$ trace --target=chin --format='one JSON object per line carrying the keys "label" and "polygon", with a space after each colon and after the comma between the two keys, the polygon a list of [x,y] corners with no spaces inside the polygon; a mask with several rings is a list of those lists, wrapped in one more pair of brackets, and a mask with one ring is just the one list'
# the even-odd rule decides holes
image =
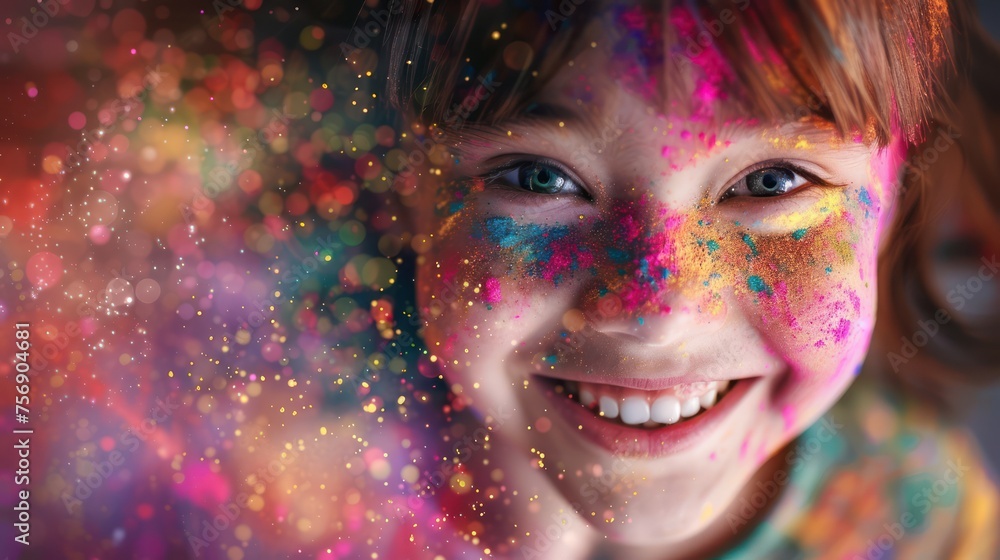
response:
{"label": "chin", "polygon": [[[688,540],[719,519],[766,458],[785,442],[780,433],[781,415],[768,410],[769,399],[775,383],[771,378],[757,377],[678,384],[604,378],[609,383],[581,382],[541,375],[529,375],[514,394],[525,424],[536,427],[538,418],[548,418],[552,426],[545,431],[517,429],[499,431],[500,436],[519,440],[508,442],[533,459],[539,450],[545,453],[543,473],[560,494],[567,507],[605,537],[625,545],[661,545]],[[617,414],[612,414],[611,394],[618,394]],[[636,399],[645,399],[649,412]],[[757,447],[751,454],[745,442]]]}

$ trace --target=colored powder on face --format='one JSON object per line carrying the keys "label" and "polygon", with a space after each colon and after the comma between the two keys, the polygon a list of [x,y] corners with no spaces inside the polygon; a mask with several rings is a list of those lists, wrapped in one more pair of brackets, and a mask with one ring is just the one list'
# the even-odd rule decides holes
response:
{"label": "colored powder on face", "polygon": [[833,333],[835,341],[839,343],[847,339],[850,331],[851,321],[842,318]]}
{"label": "colored powder on face", "polygon": [[627,262],[629,258],[629,254],[625,251],[614,247],[609,247],[606,251],[608,256],[611,261],[617,264],[623,264]]}
{"label": "colored powder on face", "polygon": [[664,288],[677,281],[678,266],[677,243],[684,234],[685,219],[661,206],[649,215],[650,208],[640,202],[622,202],[614,207],[607,225],[600,228],[614,232],[608,250],[609,257],[617,264],[625,265],[619,272],[619,278],[606,278],[607,285],[621,298],[624,309],[632,312],[644,307],[651,307],[650,312],[662,314],[668,313],[670,307],[660,302]]}
{"label": "colored powder on face", "polygon": [[676,29],[678,38],[675,50],[680,51],[692,62],[693,71],[691,77],[694,86],[691,97],[695,114],[701,116],[711,116],[716,105],[729,97],[728,92],[736,90],[732,86],[735,76],[727,60],[715,45],[709,43],[708,47],[703,47],[702,38],[706,32],[698,20],[697,14],[687,7],[673,7],[668,16],[670,24]]}
{"label": "colored powder on face", "polygon": [[483,301],[490,304],[499,303],[502,299],[501,289],[499,280],[496,278],[489,278],[484,282]]}
{"label": "colored powder on face", "polygon": [[872,206],[872,201],[868,192],[865,187],[861,187],[858,197],[859,202],[866,206]]}
{"label": "colored powder on face", "polygon": [[870,217],[870,210],[873,205],[873,203],[868,191],[865,187],[861,187],[858,194],[858,200],[865,210],[865,217],[868,218]]}
{"label": "colored powder on face", "polygon": [[657,69],[662,68],[665,60],[664,51],[663,28],[650,10],[640,6],[632,6],[626,7],[614,5],[611,10],[617,27],[623,31],[612,47],[613,62],[610,67],[615,74],[614,79],[631,92],[643,98],[650,100],[656,99],[659,90]]}
{"label": "colored powder on face", "polygon": [[794,408],[790,405],[783,407],[782,412],[781,411],[785,431],[788,432],[793,428],[796,414]]}
{"label": "colored powder on face", "polygon": [[848,296],[852,304],[855,314],[860,314],[861,310],[861,302],[860,298],[854,290],[851,290]]}
{"label": "colored powder on face", "polygon": [[747,283],[748,287],[752,292],[759,293],[763,292],[769,295],[772,295],[772,288],[759,276],[753,275],[748,278]]}
{"label": "colored powder on face", "polygon": [[[864,212],[856,191],[831,191],[807,209],[766,219],[767,229],[781,233],[753,232],[708,210],[701,212],[679,211],[650,197],[616,201],[602,217],[562,224],[521,223],[508,216],[485,217],[470,224],[471,237],[490,243],[481,251],[482,262],[494,268],[481,279],[509,275],[526,279],[544,279],[557,286],[586,274],[595,280],[587,298],[614,294],[621,304],[621,311],[636,316],[650,317],[669,313],[676,296],[685,298],[701,312],[716,313],[723,310],[721,290],[728,286],[744,286],[743,291],[751,296],[765,294],[770,320],[779,320],[793,330],[798,328],[797,311],[792,307],[806,304],[806,287],[842,266],[856,262],[855,244],[862,228],[852,226],[848,215]],[[832,316],[842,317],[857,297],[848,294],[847,306]],[[480,298],[500,300],[487,285]],[[833,343],[833,329],[830,325],[825,339]],[[720,243],[738,236],[742,243]]]}
{"label": "colored powder on face", "polygon": [[580,236],[571,234],[572,230],[571,226],[544,226],[536,224],[518,224],[510,217],[489,217],[473,234],[473,238],[483,238],[496,245],[508,255],[509,266],[522,269],[526,275],[550,280],[557,284],[567,275],[583,269],[589,269],[594,263],[593,254],[585,247],[571,240]]}
{"label": "colored powder on face", "polygon": [[749,234],[744,234],[742,238],[744,243],[750,248],[751,254],[747,255],[747,259],[749,260],[758,255],[759,253],[757,246]]}
{"label": "colored powder on face", "polygon": [[442,218],[455,215],[465,209],[466,205],[465,199],[471,195],[480,192],[484,189],[484,183],[482,179],[477,179],[469,181],[455,181],[444,184],[439,188],[436,197],[436,204],[435,211],[436,215]]}

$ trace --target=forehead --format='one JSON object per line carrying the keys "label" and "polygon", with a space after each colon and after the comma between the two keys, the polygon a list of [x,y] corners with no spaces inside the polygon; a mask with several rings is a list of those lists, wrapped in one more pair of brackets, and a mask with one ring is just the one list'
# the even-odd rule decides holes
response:
{"label": "forehead", "polygon": [[[595,15],[584,27],[579,40],[581,48],[572,59],[557,62],[550,80],[532,101],[566,105],[574,111],[582,113],[609,112],[630,113],[698,123],[715,128],[735,126],[774,125],[814,120],[826,122],[814,109],[820,109],[819,104],[798,103],[782,114],[764,115],[750,93],[738,77],[735,65],[707,38],[711,36],[686,8],[675,6],[664,12],[647,10],[639,6],[614,5]],[[786,91],[790,99],[803,93],[796,91],[788,68],[770,46],[754,44],[746,37],[747,50],[759,65],[766,65],[774,87]]]}
{"label": "forehead", "polygon": [[[900,0],[896,3],[848,0],[589,0],[584,2],[545,0],[527,7],[519,2],[417,2],[419,17],[393,35],[390,45],[394,54],[388,59],[390,103],[426,125],[449,131],[459,124],[497,124],[517,117],[541,95],[551,92],[555,75],[564,86],[568,77],[590,84],[593,90],[610,87],[629,92],[659,112],[721,123],[734,118],[759,118],[763,124],[785,124],[805,118],[833,123],[841,135],[884,146],[901,133],[914,142],[932,114],[943,107],[950,71],[915,53],[937,49],[948,15],[934,16],[914,9],[921,0]],[[571,69],[583,57],[602,58],[584,78]]]}

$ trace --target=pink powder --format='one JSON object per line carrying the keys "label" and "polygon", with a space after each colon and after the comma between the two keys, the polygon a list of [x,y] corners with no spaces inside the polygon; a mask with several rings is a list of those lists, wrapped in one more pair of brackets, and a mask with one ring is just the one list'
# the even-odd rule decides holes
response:
{"label": "pink powder", "polygon": [[847,337],[850,331],[851,321],[845,319],[841,319],[833,334],[836,342],[843,342]]}
{"label": "pink powder", "polygon": [[484,283],[483,302],[490,304],[498,303],[502,300],[502,296],[500,283],[497,278],[488,278]]}
{"label": "pink powder", "polygon": [[784,430],[787,432],[791,430],[794,424],[796,414],[794,409],[790,404],[782,408],[782,417],[784,426]]}

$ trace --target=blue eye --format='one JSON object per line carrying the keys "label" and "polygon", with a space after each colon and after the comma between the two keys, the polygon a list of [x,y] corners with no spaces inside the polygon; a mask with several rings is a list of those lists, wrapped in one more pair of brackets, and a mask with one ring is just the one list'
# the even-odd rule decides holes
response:
{"label": "blue eye", "polygon": [[542,194],[583,194],[581,187],[565,172],[555,166],[539,162],[526,162],[509,169],[501,178],[506,182],[531,192]]}
{"label": "blue eye", "polygon": [[535,164],[530,167],[520,167],[518,174],[518,182],[521,187],[534,192],[538,192],[548,194],[553,194],[562,191],[566,183],[572,183],[571,180],[563,176],[556,170],[544,165]]}
{"label": "blue eye", "polygon": [[725,197],[738,196],[767,197],[773,197],[785,194],[794,190],[810,182],[793,170],[785,167],[769,167],[750,172],[727,191]]}

